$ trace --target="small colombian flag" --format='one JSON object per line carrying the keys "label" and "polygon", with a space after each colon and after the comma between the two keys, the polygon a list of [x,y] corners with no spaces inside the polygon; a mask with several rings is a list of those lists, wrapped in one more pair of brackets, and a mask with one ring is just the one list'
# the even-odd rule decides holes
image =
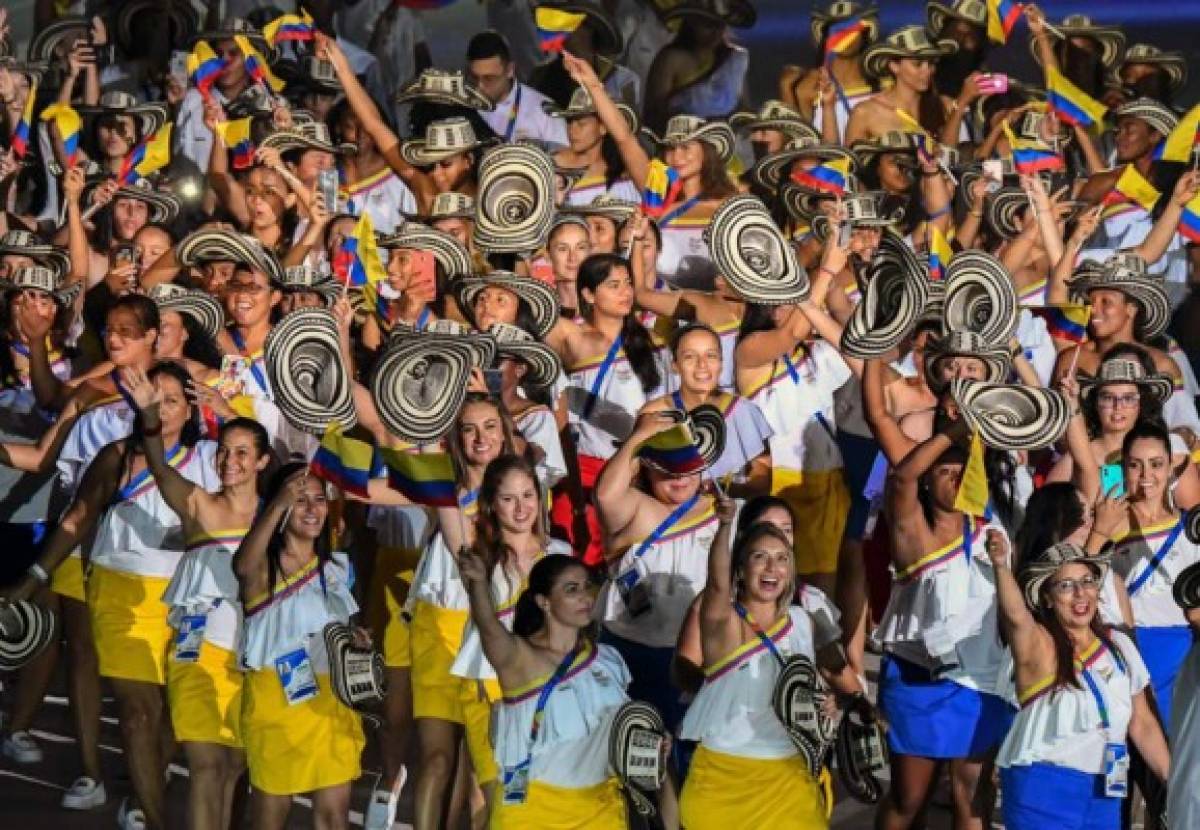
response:
{"label": "small colombian flag", "polygon": [[272,47],[284,42],[298,42],[313,41],[315,34],[315,27],[313,19],[305,10],[301,10],[301,15],[284,14],[268,23],[263,30],[263,36]]}
{"label": "small colombian flag", "polygon": [[954,508],[971,516],[986,517],[989,512],[989,496],[983,445],[978,432],[973,432],[967,462],[963,470],[960,486],[955,499]]}
{"label": "small colombian flag", "polygon": [[657,158],[650,161],[643,191],[642,207],[645,214],[652,219],[662,216],[677,199],[682,183],[677,171]]}
{"label": "small colombian flag", "polygon": [[953,250],[943,232],[936,225],[931,225],[931,230],[929,248],[929,278],[934,281],[944,281],[946,270],[953,256]]}
{"label": "small colombian flag", "polygon": [[1004,46],[1024,9],[1023,5],[1012,0],[987,0],[987,34],[990,41]]}
{"label": "small colombian flag", "polygon": [[704,461],[695,445],[694,438],[686,424],[679,423],[651,437],[637,451],[637,456],[672,476],[687,476],[703,470]]}
{"label": "small colombian flag", "polygon": [[1200,142],[1200,104],[1196,104],[1180,121],[1178,125],[1163,141],[1156,150],[1155,159],[1176,162],[1188,162],[1196,151],[1196,147]]}
{"label": "small colombian flag", "polygon": [[331,423],[323,436],[319,447],[310,464],[310,471],[317,477],[333,484],[347,492],[363,498],[368,498],[368,485],[374,464],[375,448],[369,443],[345,436],[339,424]]}
{"label": "small colombian flag", "polygon": [[1113,188],[1103,199],[1101,203],[1104,207],[1103,217],[1106,219],[1123,212],[1133,207],[1139,207],[1148,212],[1152,211],[1161,194],[1154,186],[1141,175],[1134,165],[1128,163]]}
{"label": "small colombian flag", "polygon": [[1063,158],[1042,142],[1030,139],[1018,138],[1013,132],[1007,123],[1003,123],[1003,128],[1011,149],[1015,168],[1019,174],[1034,174],[1042,172],[1065,170],[1065,163]]}
{"label": "small colombian flag", "polygon": [[810,169],[798,168],[791,173],[791,181],[795,184],[835,196],[840,196],[845,193],[847,180],[849,174],[850,162],[846,159],[837,159],[821,163]]}
{"label": "small colombian flag", "polygon": [[41,121],[53,121],[61,139],[67,168],[71,168],[75,166],[78,156],[79,145],[82,123],[80,116],[69,104],[56,103],[44,109],[41,115]]}
{"label": "small colombian flag", "polygon": [[248,38],[243,35],[235,35],[234,39],[242,53],[246,70],[254,81],[266,85],[272,92],[279,93],[284,89],[285,83],[273,73],[267,61],[253,46]]}
{"label": "small colombian flag", "polygon": [[539,6],[535,12],[535,17],[539,41],[542,52],[548,54],[562,52],[566,39],[586,20],[586,13],[577,13],[549,7]]}
{"label": "small colombian flag", "polygon": [[251,140],[251,133],[252,117],[246,117],[239,119],[218,123],[218,130],[225,145],[233,154],[232,168],[239,170],[246,169],[253,166],[255,147]]}
{"label": "small colombian flag", "polygon": [[208,98],[211,94],[211,89],[217,77],[225,66],[225,62],[217,56],[209,44],[202,40],[196,43],[187,59],[187,69],[191,83],[198,89],[204,98]]}
{"label": "small colombian flag", "polygon": [[382,447],[381,454],[388,469],[389,486],[417,504],[435,507],[454,507],[458,505],[456,479],[452,461],[448,453],[416,453]]}
{"label": "small colombian flag", "polygon": [[28,151],[33,121],[33,115],[37,93],[37,83],[31,83],[22,114],[16,126],[10,142],[13,151],[18,159],[23,159]]}
{"label": "small colombian flag", "polygon": [[860,41],[867,28],[866,24],[860,16],[853,16],[833,23],[828,27],[825,45],[825,57],[827,61],[832,59],[835,55],[843,55],[853,49]]}
{"label": "small colombian flag", "polygon": [[1185,237],[1189,242],[1200,244],[1200,194],[1185,205],[1179,225],[1179,233]]}
{"label": "small colombian flag", "polygon": [[335,257],[335,261],[340,259],[345,270],[336,274],[351,287],[374,286],[386,279],[387,275],[377,248],[373,226],[369,212],[365,211],[360,216],[353,233],[343,241],[340,252],[344,257]]}
{"label": "small colombian flag", "polygon": [[1049,334],[1056,339],[1078,344],[1087,340],[1087,327],[1090,321],[1091,313],[1090,305],[1068,303],[1059,305],[1048,305],[1029,309],[1034,316],[1044,320]]}
{"label": "small colombian flag", "polygon": [[1102,121],[1108,108],[1092,98],[1072,83],[1055,68],[1047,67],[1046,74],[1047,102],[1055,114],[1063,121],[1072,125],[1089,127]]}
{"label": "small colombian flag", "polygon": [[123,162],[118,178],[120,184],[129,185],[139,178],[143,178],[164,167],[170,162],[170,151],[172,124],[168,122],[152,135],[145,138],[133,149]]}

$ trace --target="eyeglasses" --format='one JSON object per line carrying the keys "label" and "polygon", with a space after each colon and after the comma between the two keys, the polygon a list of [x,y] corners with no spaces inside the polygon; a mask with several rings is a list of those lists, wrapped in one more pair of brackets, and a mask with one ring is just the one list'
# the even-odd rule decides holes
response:
{"label": "eyeglasses", "polygon": [[260,294],[269,291],[267,287],[258,285],[254,283],[240,282],[236,282],[230,281],[226,286],[227,293]]}
{"label": "eyeglasses", "polygon": [[128,340],[139,339],[145,336],[145,330],[132,326],[111,326],[104,329],[104,336],[114,335],[123,340]]}
{"label": "eyeglasses", "polygon": [[282,198],[281,194],[275,188],[267,187],[247,187],[245,191],[246,197],[266,198],[273,197]]}
{"label": "eyeglasses", "polygon": [[1100,581],[1091,575],[1077,579],[1064,579],[1053,582],[1050,586],[1051,592],[1057,596],[1069,596],[1077,592],[1090,594],[1098,592],[1100,585]]}
{"label": "eyeglasses", "polygon": [[1102,394],[1098,397],[1098,406],[1109,409],[1120,408],[1132,408],[1140,404],[1140,395],[1136,393],[1121,395],[1121,396]]}

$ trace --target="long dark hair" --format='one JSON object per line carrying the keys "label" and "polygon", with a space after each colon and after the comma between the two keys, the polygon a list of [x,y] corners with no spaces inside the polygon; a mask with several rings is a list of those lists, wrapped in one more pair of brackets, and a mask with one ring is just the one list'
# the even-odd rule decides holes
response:
{"label": "long dark hair", "polygon": [[1014,571],[1019,571],[1023,565],[1042,552],[1065,539],[1084,523],[1085,517],[1079,494],[1074,484],[1067,482],[1056,482],[1046,484],[1034,491],[1026,505],[1024,518],[1015,536],[1015,554]]}
{"label": "long dark hair", "polygon": [[[291,513],[290,507],[279,520],[267,544],[266,553],[268,572],[268,595],[273,596],[275,587],[282,571],[281,558],[285,548],[285,539],[286,525]],[[264,496],[267,503],[276,497],[292,474],[305,468],[305,464],[301,462],[289,462],[279,467],[270,478]],[[323,569],[332,556],[332,533],[328,516],[315,542],[314,548],[318,562],[318,569]]]}
{"label": "long dark hair", "polygon": [[[1121,343],[1110,348],[1101,356],[1101,365],[1109,359],[1120,358],[1132,359],[1139,362],[1147,375],[1155,373],[1157,369],[1148,352],[1139,345],[1132,343]],[[1094,438],[1102,434],[1098,408],[1098,400],[1101,386],[1097,386],[1082,402],[1082,409],[1089,435]],[[1162,413],[1162,404],[1148,395],[1143,395],[1139,386],[1139,414],[1136,422],[1149,422],[1161,425]]]}
{"label": "long dark hair", "polygon": [[700,170],[701,188],[700,194],[702,199],[708,200],[723,199],[736,194],[737,190],[728,173],[725,163],[720,157],[716,148],[707,141],[700,141],[703,156]]}
{"label": "long dark hair", "polygon": [[530,571],[526,589],[521,593],[515,608],[513,623],[513,633],[522,637],[529,637],[545,627],[545,614],[536,601],[537,596],[549,597],[554,586],[567,571],[573,568],[578,568],[586,574],[586,568],[580,560],[570,556],[547,556],[538,561]]}
{"label": "long dark hair", "polygon": [[1122,443],[1122,459],[1128,459],[1132,445],[1137,441],[1144,439],[1154,440],[1160,442],[1166,450],[1169,458],[1171,453],[1170,434],[1164,426],[1156,423],[1138,421],[1126,435]]}
{"label": "long dark hair", "polygon": [[477,502],[478,510],[475,520],[476,531],[474,549],[484,562],[489,576],[498,567],[505,568],[515,553],[503,539],[501,526],[495,512],[494,505],[501,482],[512,472],[523,473],[533,482],[537,496],[538,512],[533,531],[545,543],[547,539],[544,499],[540,483],[533,465],[519,455],[506,454],[495,459],[487,467],[484,473]]}
{"label": "long dark hair", "polygon": [[271,480],[276,463],[275,457],[270,445],[270,438],[265,427],[255,419],[239,416],[221,425],[218,431],[218,444],[222,441],[229,432],[240,430],[245,431],[251,434],[256,452],[260,458],[265,454],[270,458],[270,462],[256,477],[256,491],[260,493],[264,490],[264,484]]}
{"label": "long dark hair", "polygon": [[[1051,579],[1046,579],[1040,588],[1038,597],[1039,605],[1034,610],[1035,617],[1051,635],[1055,651],[1055,688],[1071,687],[1082,688],[1076,669],[1074,646],[1067,632],[1053,611],[1050,599],[1050,587]],[[1102,621],[1098,610],[1093,616],[1089,626],[1097,638],[1113,652],[1114,658],[1123,665],[1124,659],[1120,651],[1110,639],[1108,626]],[[1100,567],[1086,560],[1081,560],[1079,564],[1086,564],[1099,578]]]}
{"label": "long dark hair", "polygon": [[[621,337],[623,341],[623,349],[630,365],[640,381],[644,393],[648,395],[661,384],[662,379],[649,333],[639,320],[637,314],[632,311],[623,318]],[[585,300],[582,293],[585,288],[593,292],[608,278],[615,267],[623,268],[632,276],[628,261],[617,254],[592,254],[582,262],[578,271],[577,288],[579,293],[580,311],[585,318],[591,319],[593,309],[591,303]]]}
{"label": "long dark hair", "polygon": [[[152,382],[160,376],[165,375],[175,379],[184,391],[189,412],[189,416],[181,431],[179,442],[183,447],[193,447],[202,437],[202,432],[198,408],[186,397],[191,381],[190,375],[184,367],[172,361],[162,361],[151,368],[146,377]],[[134,454],[144,453],[144,429],[141,413],[137,412],[135,416],[130,434],[123,445],[119,467],[120,472],[115,483],[118,487],[130,474]]]}

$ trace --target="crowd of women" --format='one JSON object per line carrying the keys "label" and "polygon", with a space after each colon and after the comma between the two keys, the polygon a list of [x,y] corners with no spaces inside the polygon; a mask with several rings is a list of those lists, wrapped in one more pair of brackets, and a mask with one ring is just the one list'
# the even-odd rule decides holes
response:
{"label": "crowd of women", "polygon": [[[2,297],[0,656],[6,702],[1,753],[13,765],[43,761],[35,726],[59,664],[66,665],[80,770],[60,798],[63,809],[99,809],[115,779],[99,757],[101,699],[115,697],[130,791],[117,814],[121,828],[170,827],[167,766],[187,765],[187,826],[283,828],[298,794],[310,794],[315,827],[346,827],[367,744],[383,771],[363,812],[365,827],[390,828],[407,785],[416,828],[827,827],[837,798],[876,802],[876,828],[924,827],[933,803],[948,804],[957,829],[1200,827],[1200,512],[1200,438],[1190,286],[1200,237],[1199,108],[1177,107],[1187,62],[1077,14],[1056,22],[1034,4],[930,0],[925,19],[885,32],[876,8],[841,0],[811,11],[812,67],[780,66],[778,99],[746,105],[747,52],[735,38],[757,20],[749,0],[487,2],[490,29],[471,37],[461,70],[429,67],[430,3],[235,3],[247,16],[205,19],[192,4],[129,0],[41,21],[23,59],[0,39],[0,286]],[[1026,49],[1024,79],[988,71],[989,52]]]}

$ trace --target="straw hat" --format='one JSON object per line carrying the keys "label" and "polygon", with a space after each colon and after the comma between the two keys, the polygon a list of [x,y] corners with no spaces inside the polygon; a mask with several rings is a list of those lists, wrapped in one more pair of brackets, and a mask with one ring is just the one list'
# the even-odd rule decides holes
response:
{"label": "straw hat", "polygon": [[[178,198],[172,193],[159,190],[147,179],[139,178],[127,185],[121,185],[114,193],[110,205],[117,199],[123,198],[132,199],[146,204],[149,210],[148,222],[159,224],[170,224],[178,215],[182,206]],[[86,204],[91,205],[96,189],[103,180],[98,180],[86,186],[83,199]]]}
{"label": "straw hat", "polygon": [[236,17],[231,17],[221,21],[215,29],[203,30],[197,33],[192,39],[192,43],[202,40],[208,41],[213,45],[223,40],[231,40],[237,36],[244,36],[250,41],[252,46],[270,61],[276,56],[276,50],[268,44],[261,31],[244,19]]}
{"label": "straw hat", "polygon": [[317,435],[323,434],[332,422],[346,431],[358,422],[353,399],[353,381],[342,359],[337,321],[329,311],[319,308],[301,308],[287,314],[271,328],[264,346],[265,360],[275,403],[291,425],[300,430]]}
{"label": "straw hat", "polygon": [[388,250],[405,249],[431,252],[447,278],[452,278],[472,272],[471,253],[455,238],[447,234],[414,222],[407,222],[395,233],[380,237],[377,246]]}
{"label": "straw hat", "polygon": [[887,65],[889,61],[907,58],[937,60],[958,50],[956,42],[948,40],[931,41],[925,27],[917,25],[910,25],[897,30],[884,39],[868,48],[863,57],[863,69],[868,76],[879,78],[890,74]]}
{"label": "straw hat", "polygon": [[954,256],[946,270],[943,317],[945,330],[968,330],[976,332],[989,344],[1006,344],[1016,331],[1020,312],[1012,279],[1000,261],[988,253],[973,249],[959,252]]}
{"label": "straw hat", "polygon": [[44,242],[36,235],[29,231],[16,229],[5,232],[0,238],[0,256],[8,254],[23,256],[31,259],[37,264],[49,268],[55,272],[60,279],[66,276],[71,268],[68,254],[63,248]]}
{"label": "straw hat", "polygon": [[397,104],[421,100],[482,111],[490,111],[494,109],[493,103],[476,88],[465,81],[463,73],[457,70],[452,71],[434,68],[428,68],[401,89],[394,98]]}
{"label": "straw hat", "polygon": [[[84,16],[70,16],[59,18],[51,22],[34,35],[28,46],[27,58],[31,62],[45,62],[52,65],[57,64],[61,66],[65,64],[65,54],[76,40],[88,37],[92,26],[91,18]],[[61,44],[63,48],[64,57],[55,54]]]}
{"label": "straw hat", "polygon": [[289,129],[277,130],[264,137],[259,146],[265,148],[272,148],[284,153],[294,150],[317,150],[340,155],[351,150],[352,145],[334,145],[328,126],[322,122],[313,121],[299,124]]}
{"label": "straw hat", "polygon": [[1058,441],[1065,432],[1071,418],[1070,404],[1059,391],[1038,387],[960,379],[950,383],[950,392],[968,426],[977,433],[985,446],[1010,451],[1042,449]]}
{"label": "straw hat", "polygon": [[940,395],[947,386],[937,373],[937,363],[945,358],[958,357],[975,358],[983,363],[988,383],[1001,384],[1007,381],[1011,368],[1011,355],[1007,347],[990,344],[977,333],[967,330],[950,330],[938,338],[932,339],[927,346],[924,358],[926,383],[934,393]]}
{"label": "straw hat", "polygon": [[17,268],[8,279],[0,282],[0,290],[7,292],[30,290],[38,291],[47,294],[58,304],[65,307],[73,305],[83,287],[81,282],[75,282],[65,288],[61,288],[61,278],[55,270],[39,265]]}
{"label": "straw hat", "polygon": [[[543,101],[542,105],[544,112],[552,117],[570,120],[586,116],[597,116],[595,104],[589,92],[583,87],[577,87],[572,93],[567,106],[562,108],[552,100]],[[632,133],[638,131],[638,118],[633,109],[622,103],[617,103],[616,107]]]}
{"label": "straw hat", "polygon": [[860,302],[855,307],[842,333],[841,348],[846,355],[866,359],[878,357],[891,351],[907,336],[929,303],[930,283],[925,265],[907,245],[895,234],[885,232],[875,257],[870,266]]}
{"label": "straw hat", "polygon": [[384,700],[387,688],[385,667],[382,655],[371,647],[364,648],[355,644],[353,633],[348,625],[338,622],[330,622],[324,628],[322,634],[327,652],[330,671],[330,685],[336,697],[346,706],[356,711],[367,711]]}
{"label": "straw hat", "polygon": [[986,28],[987,24],[987,6],[983,0],[957,0],[951,5],[934,0],[930,0],[926,7],[927,19],[927,28],[932,37],[937,37],[942,33],[949,19],[954,19],[964,21],[974,26]]}
{"label": "straw hat", "polygon": [[304,264],[284,268],[280,289],[285,293],[315,293],[321,297],[326,306],[331,306],[343,292],[343,285],[331,275],[326,264],[322,262],[322,268]]}
{"label": "straw hat", "polygon": [[787,658],[776,680],[772,694],[772,709],[807,765],[811,775],[819,775],[827,749],[836,737],[837,721],[828,715],[825,705],[829,692],[822,680],[813,661],[805,654],[796,654]]}
{"label": "straw hat", "polygon": [[[894,225],[903,218],[903,208],[896,208],[891,214],[885,215],[880,213],[883,201],[889,195],[884,191],[862,191],[854,193],[849,193],[842,199],[847,221],[852,228],[885,228]],[[811,220],[811,229],[816,236],[823,241],[827,239],[832,227],[831,217],[824,213],[816,213]]]}
{"label": "straw hat", "polygon": [[1141,97],[1125,104],[1118,108],[1115,113],[1115,118],[1130,117],[1141,120],[1165,138],[1178,124],[1178,116],[1167,107],[1158,101],[1147,97]]}
{"label": "straw hat", "polygon": [[1121,68],[1130,64],[1141,64],[1154,66],[1164,72],[1168,77],[1169,89],[1173,92],[1177,91],[1186,84],[1188,75],[1187,61],[1182,53],[1164,51],[1153,45],[1139,43],[1131,46],[1127,49],[1121,62]]}
{"label": "straw hat", "polygon": [[593,32],[593,46],[599,55],[621,55],[624,50],[624,39],[617,23],[602,5],[594,0],[541,0],[536,4],[540,8],[545,8],[586,15],[586,23]]}
{"label": "straw hat", "polygon": [[411,334],[390,340],[374,371],[371,384],[371,394],[380,417],[387,429],[405,441],[418,445],[436,442],[449,430],[465,399],[473,354],[464,342]]}
{"label": "straw hat", "polygon": [[662,762],[662,746],[668,732],[660,713],[648,703],[632,700],[619,707],[613,715],[610,731],[608,752],[609,764],[635,812],[642,817],[652,816],[655,812],[653,793],[659,789],[665,779],[666,770]]}
{"label": "straw hat", "polygon": [[503,323],[493,323],[487,331],[496,343],[496,363],[505,358],[518,360],[525,364],[528,370],[522,382],[531,386],[545,388],[552,386],[562,374],[562,365],[557,353],[517,326]]}
{"label": "straw hat", "polygon": [[564,212],[586,217],[597,216],[609,219],[618,225],[622,225],[638,211],[639,205],[635,202],[623,200],[606,193],[585,205],[574,205],[564,208]]}
{"label": "straw hat", "polygon": [[23,600],[16,601],[0,600],[0,671],[15,671],[30,661],[48,645],[54,633],[55,619],[51,611],[37,604]]}
{"label": "straw hat", "polygon": [[852,705],[843,715],[834,745],[835,764],[841,784],[856,799],[867,804],[877,804],[886,790],[877,775],[888,767],[887,743],[880,720]]}
{"label": "straw hat", "polygon": [[1132,384],[1137,386],[1141,394],[1145,395],[1161,404],[1166,402],[1174,392],[1174,385],[1171,377],[1162,373],[1148,374],[1140,360],[1128,357],[1115,357],[1103,360],[1095,376],[1080,378],[1080,396],[1086,399],[1106,385],[1115,384]]}
{"label": "straw hat", "polygon": [[788,143],[782,150],[765,156],[756,163],[750,174],[752,181],[758,186],[772,192],[778,188],[782,178],[795,162],[800,159],[810,159],[823,162],[828,161],[845,160],[849,162],[851,172],[857,169],[858,163],[854,155],[848,150],[838,145],[824,144],[809,138],[798,138]]}
{"label": "straw hat", "polygon": [[426,128],[425,140],[414,139],[404,142],[400,149],[401,156],[408,163],[418,167],[428,167],[442,160],[483,147],[487,143],[478,139],[468,118],[458,116],[431,122]]}
{"label": "straw hat", "polygon": [[455,297],[465,316],[475,325],[474,308],[477,297],[486,287],[496,287],[510,292],[526,305],[534,322],[535,331],[529,333],[540,340],[545,338],[553,328],[558,318],[558,300],[553,287],[540,280],[506,271],[497,270],[487,273],[470,275],[457,280],[454,286]]}
{"label": "straw hat", "polygon": [[[1200,561],[1186,567],[1176,576],[1172,586],[1173,598],[1177,605],[1185,611],[1200,607]],[[1193,509],[1185,518],[1185,533],[1190,541],[1194,544],[1200,544],[1200,512]]]}
{"label": "straw hat", "polygon": [[224,312],[219,302],[211,295],[205,292],[192,290],[172,283],[160,283],[149,290],[148,295],[150,299],[154,300],[160,311],[174,311],[191,318],[200,329],[211,339],[215,341],[224,329]]}
{"label": "straw hat", "polygon": [[696,17],[735,28],[750,28],[755,24],[757,17],[754,7],[746,0],[679,0],[679,2],[662,14],[662,19],[666,24],[677,18]]}
{"label": "straw hat", "polygon": [[1043,586],[1062,566],[1076,562],[1087,565],[1095,572],[1098,579],[1102,581],[1105,576],[1111,556],[1110,551],[1091,555],[1074,543],[1064,541],[1054,545],[1022,564],[1018,577],[1027,603],[1031,609],[1038,610],[1041,606],[1040,595]]}
{"label": "straw hat", "polygon": [[[1057,32],[1046,26],[1046,35],[1057,41],[1060,37],[1059,32],[1068,39],[1078,37],[1094,40],[1100,46],[1102,63],[1107,70],[1116,70],[1124,51],[1125,36],[1120,28],[1112,26],[1102,26],[1093,23],[1090,17],[1082,14],[1074,14],[1064,18],[1061,23],[1055,24]],[[1036,62],[1041,65],[1041,57],[1036,45],[1035,39],[1031,37],[1029,41],[1030,50]]]}
{"label": "straw hat", "polygon": [[158,131],[168,119],[168,110],[165,104],[157,103],[143,103],[135,96],[129,93],[117,90],[105,92],[100,96],[98,105],[92,106],[81,105],[76,108],[80,115],[98,118],[107,115],[132,117],[138,124],[140,136],[147,137]]}
{"label": "straw hat", "polygon": [[424,329],[418,330],[412,323],[401,323],[390,332],[390,339],[403,339],[416,335],[429,341],[450,342],[464,346],[470,352],[472,368],[483,370],[489,369],[495,361],[497,348],[495,341],[489,334],[474,330],[454,320],[442,319],[431,321]]}
{"label": "straw hat", "polygon": [[1012,239],[1020,235],[1023,227],[1022,216],[1025,210],[1029,208],[1029,198],[1022,188],[1015,186],[1004,186],[988,196],[985,200],[984,213],[985,222],[996,234],[1005,239]]}
{"label": "straw hat", "polygon": [[709,121],[693,115],[677,115],[670,118],[661,137],[645,127],[641,131],[655,144],[661,147],[672,147],[692,141],[701,141],[714,147],[721,161],[726,163],[733,155],[735,143],[734,134],[727,123],[716,121]]}
{"label": "straw hat", "polygon": [[860,166],[867,167],[876,156],[893,153],[916,156],[917,152],[917,147],[912,133],[893,130],[884,133],[875,139],[855,142],[850,149]]}
{"label": "straw hat", "polygon": [[476,217],[471,237],[477,249],[490,253],[527,253],[544,247],[554,216],[555,177],[553,160],[546,152],[529,143],[520,142],[497,147],[486,154],[479,168],[479,181],[476,199]]}
{"label": "straw hat", "polygon": [[[1097,270],[1087,269],[1075,279],[1071,286],[1073,292],[1084,297],[1094,290],[1112,290],[1121,292],[1141,306],[1142,313],[1137,326],[1138,340],[1149,340],[1161,334],[1170,322],[1171,309],[1162,277],[1146,273],[1144,261],[1136,256],[1112,257]],[[1136,265],[1140,261],[1140,270]]]}
{"label": "straw hat", "polygon": [[796,303],[808,297],[810,288],[807,272],[800,265],[791,244],[785,239],[761,200],[751,195],[737,195],[725,200],[717,209],[703,235],[718,272],[734,292],[748,302],[757,304],[780,305]]}
{"label": "straw hat", "polygon": [[779,101],[773,99],[765,102],[757,112],[738,112],[729,117],[730,128],[738,132],[748,133],[759,130],[773,130],[783,133],[788,140],[804,138],[819,142],[820,136],[816,129],[797,112]]}
{"label": "straw hat", "polygon": [[454,191],[436,194],[428,214],[410,213],[402,214],[407,220],[429,225],[438,220],[451,218],[474,220],[475,214],[475,201],[469,196]]}
{"label": "straw hat", "polygon": [[811,29],[813,46],[819,46],[830,25],[854,17],[861,17],[866,28],[866,42],[872,42],[878,35],[878,14],[876,6],[847,0],[835,0],[823,11],[815,9],[811,12]]}
{"label": "straw hat", "polygon": [[721,456],[724,451],[726,436],[724,417],[718,408],[710,404],[703,404],[689,411],[666,410],[665,414],[670,416],[678,423],[686,423],[696,455],[683,459],[668,458],[653,452],[645,445],[639,448],[636,455],[639,461],[648,467],[668,476],[679,477],[693,475],[711,467]]}
{"label": "straw hat", "polygon": [[223,229],[207,228],[194,232],[184,239],[177,248],[177,257],[181,265],[192,267],[208,262],[230,261],[245,265],[266,275],[269,281],[277,287],[284,283],[283,268],[273,252],[269,251],[254,237]]}

